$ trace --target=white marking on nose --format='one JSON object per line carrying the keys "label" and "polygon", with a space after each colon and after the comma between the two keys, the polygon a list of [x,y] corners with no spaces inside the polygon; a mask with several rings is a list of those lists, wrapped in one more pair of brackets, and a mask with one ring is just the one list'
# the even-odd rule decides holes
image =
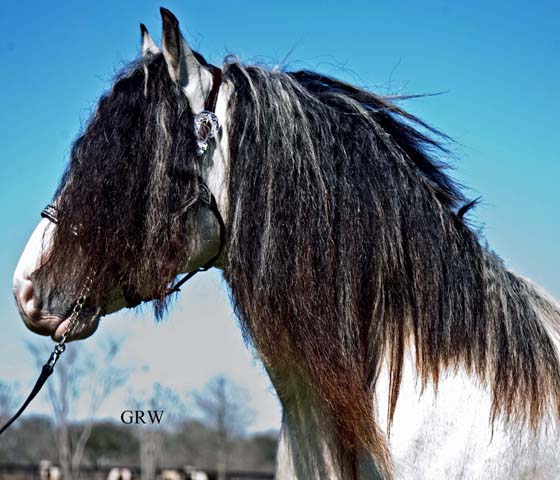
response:
{"label": "white marking on nose", "polygon": [[33,284],[31,276],[39,266],[43,255],[50,243],[52,236],[54,226],[50,221],[43,219],[37,226],[30,237],[16,267],[13,278],[13,292],[16,303],[21,316],[28,327],[41,319],[41,311],[35,307],[35,302]]}

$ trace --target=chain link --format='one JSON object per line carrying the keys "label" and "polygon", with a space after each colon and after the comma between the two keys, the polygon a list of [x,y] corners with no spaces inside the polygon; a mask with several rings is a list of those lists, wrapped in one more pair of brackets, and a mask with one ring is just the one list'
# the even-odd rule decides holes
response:
{"label": "chain link", "polygon": [[92,276],[93,278],[94,273],[92,271],[92,274],[87,276],[84,285],[81,290],[72,312],[69,318],[69,322],[61,338],[60,342],[56,345],[55,350],[57,350],[60,355],[65,349],[65,344],[69,335],[76,324],[78,318],[80,314],[84,307],[86,301],[89,295],[93,282]]}
{"label": "chain link", "polygon": [[83,287],[80,292],[69,319],[68,325],[63,333],[60,341],[56,344],[52,353],[44,368],[48,366],[51,372],[58,360],[66,348],[65,344],[69,335],[74,327],[80,314],[83,309],[88,296],[90,292],[93,281],[92,277],[96,274],[92,271],[91,275],[87,276]]}

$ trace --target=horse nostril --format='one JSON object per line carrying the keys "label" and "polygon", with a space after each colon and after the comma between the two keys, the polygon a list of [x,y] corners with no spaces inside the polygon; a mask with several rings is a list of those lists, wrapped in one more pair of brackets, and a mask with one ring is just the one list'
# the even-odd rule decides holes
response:
{"label": "horse nostril", "polygon": [[21,310],[29,319],[35,319],[40,313],[42,306],[40,301],[36,296],[36,292],[32,281],[28,277],[20,281],[14,291],[14,293]]}

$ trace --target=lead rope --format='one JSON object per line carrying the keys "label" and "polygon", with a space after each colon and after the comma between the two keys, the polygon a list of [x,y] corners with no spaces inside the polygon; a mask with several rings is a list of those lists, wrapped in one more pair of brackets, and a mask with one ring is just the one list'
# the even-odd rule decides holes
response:
{"label": "lead rope", "polygon": [[32,390],[20,408],[4,425],[0,430],[0,435],[9,428],[14,421],[17,420],[30,403],[36,396],[52,373],[58,360],[66,348],[66,342],[72,330],[73,329],[89,295],[93,281],[92,277],[94,273],[93,271],[91,276],[86,277],[86,281],[83,286],[69,318],[69,322],[59,342],[55,345],[54,349],[46,363],[43,366],[40,374]]}

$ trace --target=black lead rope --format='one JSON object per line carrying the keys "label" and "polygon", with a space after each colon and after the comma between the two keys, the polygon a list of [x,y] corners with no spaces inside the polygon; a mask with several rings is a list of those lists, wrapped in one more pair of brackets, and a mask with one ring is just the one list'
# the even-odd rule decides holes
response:
{"label": "black lead rope", "polygon": [[48,361],[43,366],[41,372],[32,390],[20,408],[4,425],[0,430],[0,436],[16,421],[39,392],[49,377],[54,372],[54,367],[64,348],[61,350],[57,350],[58,344],[51,354]]}

